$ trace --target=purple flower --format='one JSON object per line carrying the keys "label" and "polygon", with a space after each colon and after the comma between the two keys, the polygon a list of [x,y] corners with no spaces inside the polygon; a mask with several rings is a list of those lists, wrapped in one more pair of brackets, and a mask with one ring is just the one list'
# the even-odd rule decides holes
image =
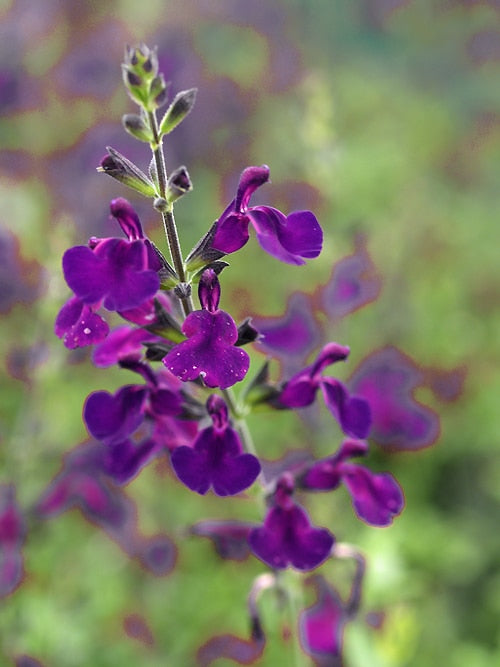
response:
{"label": "purple flower", "polygon": [[77,297],[87,305],[103,304],[106,309],[119,311],[136,308],[156,293],[159,288],[158,272],[162,266],[150,241],[144,237],[138,216],[126,200],[119,197],[111,202],[111,213],[118,221],[129,240],[115,238],[91,239],[89,246],[76,246],[66,251],[63,257],[63,270],[66,281]]}
{"label": "purple flower", "polygon": [[[165,447],[173,448],[178,444],[184,444],[187,438],[190,443],[196,431],[196,424],[190,425],[182,433],[182,425],[177,430],[170,423],[183,412],[183,398],[177,385],[179,381],[171,376],[165,369],[156,375],[147,365],[132,359],[120,362],[126,367],[141,374],[146,380],[146,385],[126,385],[113,394],[106,391],[97,391],[90,394],[84,404],[83,416],[89,432],[92,436],[106,445],[102,466],[104,472],[112,477],[119,485],[128,482],[144,466]],[[136,443],[134,439],[139,432],[139,437],[144,437],[144,425],[150,428],[146,438]],[[172,432],[175,442],[168,442],[167,438]]]}
{"label": "purple flower", "polygon": [[141,359],[144,348],[143,343],[162,340],[158,337],[143,329],[136,328],[136,329],[123,325],[115,329],[94,349],[92,357],[94,364],[99,367],[107,367],[118,363],[123,360],[133,360],[138,361]]}
{"label": "purple flower", "polygon": [[121,388],[113,395],[106,391],[97,391],[92,393],[87,397],[84,407],[83,416],[89,432],[93,437],[109,445],[121,442],[133,433],[143,421],[145,404],[148,394],[147,386],[128,385]]}
{"label": "purple flower", "polygon": [[191,313],[185,320],[182,327],[182,332],[188,339],[173,347],[162,361],[172,373],[183,381],[195,380],[201,376],[206,386],[224,389],[244,379],[249,367],[249,356],[245,351],[235,346],[238,336],[237,327],[229,314],[218,309],[220,290],[218,278],[212,269],[208,269],[203,272],[199,285],[199,296],[202,309]]}
{"label": "purple flower", "polygon": [[286,383],[277,399],[277,407],[292,408],[299,408],[309,406],[314,402],[317,390],[321,388],[327,407],[340,424],[345,434],[358,438],[363,438],[368,435],[371,423],[370,406],[363,398],[350,396],[346,387],[339,381],[331,377],[323,377],[322,372],[324,368],[338,361],[346,359],[349,354],[349,348],[335,343],[329,343],[322,348],[314,364],[296,374]]}
{"label": "purple flower", "polygon": [[267,206],[249,206],[249,200],[254,191],[269,180],[269,168],[264,165],[259,167],[255,166],[246,168],[241,175],[236,196],[219,218],[212,247],[227,254],[236,251],[245,245],[249,238],[248,227],[251,222],[257,234],[257,239],[262,248],[274,257],[286,263],[300,265],[305,263],[304,259],[315,258],[321,253],[323,236],[321,228],[315,216],[309,211],[296,211],[286,216],[277,209]]}
{"label": "purple flower", "polygon": [[394,478],[389,473],[373,473],[366,467],[346,462],[349,458],[367,455],[368,447],[366,442],[358,440],[345,440],[338,451],[334,456],[315,462],[304,475],[300,483],[303,488],[321,491],[332,490],[338,487],[340,483],[344,483],[352,497],[354,508],[358,516],[367,523],[376,526],[386,526],[391,524],[394,517],[402,511],[404,504],[404,498],[402,490]]}
{"label": "purple flower", "polygon": [[15,499],[15,489],[13,485],[1,485],[0,490],[0,598],[7,596],[14,591],[21,582],[23,573],[23,558],[21,550],[25,535],[25,526],[24,521]]}
{"label": "purple flower", "polygon": [[69,349],[73,349],[99,343],[105,339],[109,331],[109,327],[105,320],[93,311],[91,307],[87,305],[77,297],[71,297],[61,309],[56,319],[54,329],[55,333],[58,337],[63,339],[64,345]]}
{"label": "purple flower", "polygon": [[416,401],[413,395],[414,390],[425,381],[423,374],[412,360],[394,347],[387,347],[372,354],[362,362],[349,381],[349,387],[358,394],[368,400],[372,411],[373,425],[371,436],[377,444],[387,449],[402,450],[416,450],[431,445],[439,435],[439,418],[432,410]]}
{"label": "purple flower", "polygon": [[327,285],[321,289],[320,296],[323,309],[330,318],[338,320],[357,309],[376,299],[381,289],[381,280],[367,251],[365,239],[360,235],[356,240],[355,253],[343,258],[334,265],[330,279]]}
{"label": "purple flower", "polygon": [[342,667],[342,648],[345,625],[349,618],[345,603],[341,600],[337,592],[321,576],[314,576],[309,583],[314,584],[317,591],[317,601],[301,613],[299,619],[299,626],[301,642],[305,651],[317,660],[319,665],[331,667]]}
{"label": "purple flower", "polygon": [[267,318],[256,316],[253,320],[261,336],[257,342],[257,347],[282,362],[283,373],[290,368],[292,373],[302,366],[308,356],[320,343],[319,325],[315,319],[310,296],[300,292],[296,292],[289,297],[284,315],[274,318]]}
{"label": "purple flower", "polygon": [[172,466],[179,479],[190,489],[204,495],[211,486],[217,496],[237,495],[252,484],[260,473],[260,464],[256,457],[243,451],[238,434],[229,424],[227,407],[222,398],[212,394],[207,401],[207,406],[213,425],[202,430],[198,435],[192,447],[182,446],[175,449],[171,457]]}
{"label": "purple flower", "polygon": [[328,558],[335,540],[332,534],[328,530],[313,527],[306,512],[294,502],[291,496],[293,491],[293,479],[290,475],[284,474],[278,483],[274,498],[274,504],[268,512],[263,526],[253,529],[249,537],[249,544],[254,554],[272,568],[283,569],[290,565],[299,570],[310,570],[315,568]]}

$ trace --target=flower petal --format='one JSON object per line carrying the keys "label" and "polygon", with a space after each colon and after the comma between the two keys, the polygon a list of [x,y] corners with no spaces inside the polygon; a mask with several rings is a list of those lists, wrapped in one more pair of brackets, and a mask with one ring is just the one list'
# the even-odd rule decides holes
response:
{"label": "flower petal", "polygon": [[404,504],[404,495],[396,480],[388,473],[373,473],[363,466],[344,463],[339,466],[340,474],[353,499],[353,504],[357,515],[368,524],[376,526],[387,526],[391,524],[394,517],[402,511]]}
{"label": "flower petal", "polygon": [[325,400],[326,405],[339,422],[344,433],[353,437],[362,439],[368,436],[371,425],[371,418],[370,407],[367,401],[362,398],[349,396],[347,389],[342,383],[335,379],[330,377],[321,379],[321,386]]}

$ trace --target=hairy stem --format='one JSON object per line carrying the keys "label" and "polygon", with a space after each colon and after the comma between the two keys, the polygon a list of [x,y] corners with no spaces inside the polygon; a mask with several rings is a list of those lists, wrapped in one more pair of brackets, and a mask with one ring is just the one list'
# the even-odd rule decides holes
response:
{"label": "hairy stem", "polygon": [[[180,282],[186,282],[186,277],[179,238],[175,221],[172,203],[168,208],[161,213],[164,228],[171,257],[175,271]],[[156,113],[152,110],[148,115],[150,126],[154,137],[154,141],[151,145],[156,167],[160,196],[165,199],[168,175],[167,174],[163,150],[162,141],[159,135]],[[180,299],[184,313],[186,316],[194,310],[193,302],[190,296]]]}

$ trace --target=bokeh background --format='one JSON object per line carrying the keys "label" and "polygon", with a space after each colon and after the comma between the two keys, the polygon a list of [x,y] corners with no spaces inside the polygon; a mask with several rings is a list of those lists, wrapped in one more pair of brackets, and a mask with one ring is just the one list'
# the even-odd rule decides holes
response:
{"label": "bokeh background", "polygon": [[[321,322],[330,339],[352,346],[344,378],[371,352],[390,345],[400,349],[420,368],[421,380],[414,397],[440,415],[440,436],[419,452],[374,450],[371,463],[394,473],[405,489],[407,508],[389,529],[370,528],[356,520],[345,493],[315,498],[314,514],[342,540],[358,544],[369,559],[361,613],[344,635],[347,667],[446,666],[489,667],[500,662],[499,408],[499,246],[498,242],[500,130],[499,115],[500,4],[495,0],[186,0],[110,1],[0,0],[0,311],[1,315],[0,484],[15,484],[19,506],[28,513],[61,466],[62,457],[86,438],[80,410],[87,393],[98,388],[112,390],[131,379],[118,372],[93,368],[88,350],[67,351],[53,333],[53,319],[69,294],[61,275],[60,258],[66,247],[117,233],[107,215],[110,198],[127,196],[138,210],[150,236],[162,245],[161,230],[151,205],[94,169],[110,144],[146,168],[148,151],[121,130],[121,115],[135,111],[121,84],[120,65],[125,44],[157,45],[162,69],[175,91],[197,86],[197,106],[166,144],[168,167],[187,165],[196,189],[175,208],[183,246],[188,251],[232,197],[242,168],[267,162],[273,179],[261,197],[285,211],[311,207],[323,225],[327,241],[321,258],[301,268],[280,265],[251,242],[232,260],[223,280],[223,307],[235,316],[282,317],[292,292],[311,294],[330,280],[333,264],[362,245],[373,261],[381,287],[378,299],[339,321]],[[191,497],[160,464],[150,466],[125,489],[137,508],[137,526],[148,539],[165,532],[177,543],[176,566],[165,576],[155,576],[115,540],[74,509],[51,521],[30,522],[24,548],[24,575],[21,587],[0,601],[0,664],[11,665],[21,655],[30,655],[47,667],[195,664],[196,650],[214,634],[249,635],[245,600],[253,578],[264,570],[255,559],[239,562],[219,560],[209,540],[187,536],[186,527],[200,519],[231,517],[259,521],[251,501]],[[282,414],[251,419],[259,452],[272,459],[310,442],[311,425]],[[269,645],[258,665],[289,665],[290,648],[280,611],[271,597],[262,604]],[[331,451],[340,434],[315,428],[318,451]],[[330,563],[326,572],[341,592],[349,573]]]}

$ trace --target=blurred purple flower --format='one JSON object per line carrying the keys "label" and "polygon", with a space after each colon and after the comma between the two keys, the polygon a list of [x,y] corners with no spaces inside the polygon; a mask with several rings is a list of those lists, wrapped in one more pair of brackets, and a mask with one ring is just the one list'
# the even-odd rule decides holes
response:
{"label": "blurred purple flower", "polygon": [[249,200],[254,191],[269,180],[269,168],[264,165],[260,167],[248,167],[242,172],[236,196],[218,219],[212,247],[227,254],[236,251],[245,245],[249,238],[248,227],[250,223],[254,226],[259,244],[263,249],[274,257],[286,263],[300,265],[305,263],[304,259],[316,258],[321,252],[323,237],[322,230],[315,216],[309,211],[297,211],[286,216],[277,209],[266,206],[257,206],[249,207]]}
{"label": "blurred purple flower", "polygon": [[293,486],[293,478],[288,474],[284,474],[278,482],[273,499],[273,506],[268,510],[263,526],[254,528],[249,535],[249,543],[254,555],[274,569],[284,569],[290,565],[299,570],[311,570],[317,567],[329,557],[335,540],[332,534],[326,529],[313,527],[306,512],[292,500]]}
{"label": "blurred purple flower", "polygon": [[154,637],[148,624],[142,615],[135,613],[124,616],[123,623],[123,627],[127,636],[138,641],[147,646],[153,646],[155,643]]}
{"label": "blurred purple flower", "polygon": [[218,309],[220,290],[219,282],[215,273],[211,268],[203,272],[199,285],[199,296],[202,309],[189,314],[182,325],[182,332],[188,339],[173,347],[162,361],[172,373],[183,381],[195,380],[201,376],[206,386],[224,389],[244,379],[249,367],[249,356],[245,351],[235,346],[238,336],[237,327],[229,314]]}
{"label": "blurred purple flower", "polygon": [[337,593],[326,581],[323,577],[316,575],[307,583],[313,584],[317,593],[317,598],[314,604],[301,612],[299,619],[299,629],[302,646],[306,653],[314,658],[318,667],[342,667],[342,650],[345,625],[349,618],[346,606]]}
{"label": "blurred purple flower", "polygon": [[15,661],[15,667],[44,667],[42,663],[38,660],[34,658],[27,655],[22,655],[20,656],[16,656]]}
{"label": "blurred purple flower", "polygon": [[7,596],[15,590],[21,582],[23,574],[23,556],[21,550],[25,537],[25,523],[16,501],[14,484],[0,485],[0,598]]}
{"label": "blurred purple flower", "polygon": [[352,496],[354,509],[359,518],[372,525],[379,526],[386,526],[391,524],[394,517],[402,511],[404,504],[404,498],[402,490],[394,478],[388,473],[373,473],[366,467],[346,462],[347,459],[366,455],[368,451],[368,446],[366,442],[358,440],[345,440],[336,454],[330,457],[317,461],[310,467],[301,480],[301,487],[310,490],[324,491],[336,489],[342,481]]}
{"label": "blurred purple flower", "polygon": [[5,314],[15,305],[19,303],[32,303],[39,295],[41,291],[40,286],[42,281],[41,268],[37,262],[24,260],[21,256],[19,241],[15,235],[7,229],[0,227],[0,313]]}
{"label": "blurred purple flower", "polygon": [[115,92],[120,83],[116,65],[122,57],[122,44],[126,43],[129,37],[125,29],[124,23],[114,20],[109,15],[99,23],[94,19],[89,22],[89,13],[82,8],[75,7],[73,15],[69,23],[69,27],[74,29],[78,25],[78,40],[70,39],[71,49],[54,69],[51,76],[52,83],[73,97],[94,97],[101,103],[109,99]]}
{"label": "blurred purple flower", "polygon": [[368,435],[371,423],[370,407],[365,399],[355,396],[351,396],[345,386],[335,378],[322,376],[323,369],[332,364],[346,359],[349,354],[349,348],[332,342],[323,347],[313,365],[306,368],[295,375],[285,383],[280,394],[276,400],[277,407],[282,407],[291,409],[305,407],[313,404],[318,388],[322,391],[327,407],[340,424],[344,433],[356,438],[363,438]]}
{"label": "blurred purple flower", "polygon": [[212,541],[215,547],[216,552],[221,558],[239,561],[245,560],[250,554],[250,550],[248,544],[248,535],[255,524],[238,521],[228,520],[204,520],[193,525],[190,529],[191,534],[202,537],[206,537]]}
{"label": "blurred purple flower", "polygon": [[73,508],[78,508],[85,518],[105,531],[130,557],[138,559],[142,566],[156,576],[163,576],[169,573],[174,566],[176,558],[175,546],[169,537],[163,534],[145,538],[139,533],[137,523],[137,510],[132,500],[110,482],[103,469],[103,461],[105,454],[105,446],[94,442],[89,442],[77,447],[66,456],[61,470],[43,492],[35,505],[35,514],[42,519],[50,519]]}
{"label": "blurred purple flower", "polygon": [[258,459],[251,454],[244,453],[238,434],[229,424],[228,409],[223,399],[216,395],[211,395],[207,401],[207,410],[214,424],[202,430],[198,435],[192,447],[182,446],[175,449],[171,456],[171,462],[176,475],[188,488],[202,495],[212,486],[215,494],[221,496],[236,495],[251,485],[260,473],[260,465]]}
{"label": "blurred purple flower", "polygon": [[366,240],[362,237],[357,237],[354,254],[343,258],[334,265],[329,282],[320,291],[320,300],[322,308],[327,315],[334,320],[338,320],[348,314],[374,300],[378,297],[381,287],[381,280],[366,249]]}
{"label": "blurred purple flower", "polygon": [[388,347],[373,353],[362,362],[349,380],[348,385],[350,389],[366,399],[370,405],[373,420],[371,436],[376,443],[385,448],[392,450],[414,450],[429,446],[435,441],[439,434],[439,418],[432,410],[416,401],[413,396],[414,390],[424,382],[424,375],[410,358],[394,347]]}
{"label": "blurred purple flower", "polygon": [[283,365],[283,372],[294,373],[301,367],[308,356],[318,345],[320,341],[319,324],[316,322],[310,297],[306,293],[296,292],[289,297],[284,315],[276,318],[269,318],[257,316],[253,318],[254,323],[259,332],[260,336],[256,344],[258,348],[280,360]]}
{"label": "blurred purple flower", "polygon": [[213,637],[197,650],[197,664],[200,667],[208,667],[214,662],[224,658],[243,665],[250,665],[256,661],[261,657],[265,642],[255,639],[246,640],[231,634],[225,634]]}

